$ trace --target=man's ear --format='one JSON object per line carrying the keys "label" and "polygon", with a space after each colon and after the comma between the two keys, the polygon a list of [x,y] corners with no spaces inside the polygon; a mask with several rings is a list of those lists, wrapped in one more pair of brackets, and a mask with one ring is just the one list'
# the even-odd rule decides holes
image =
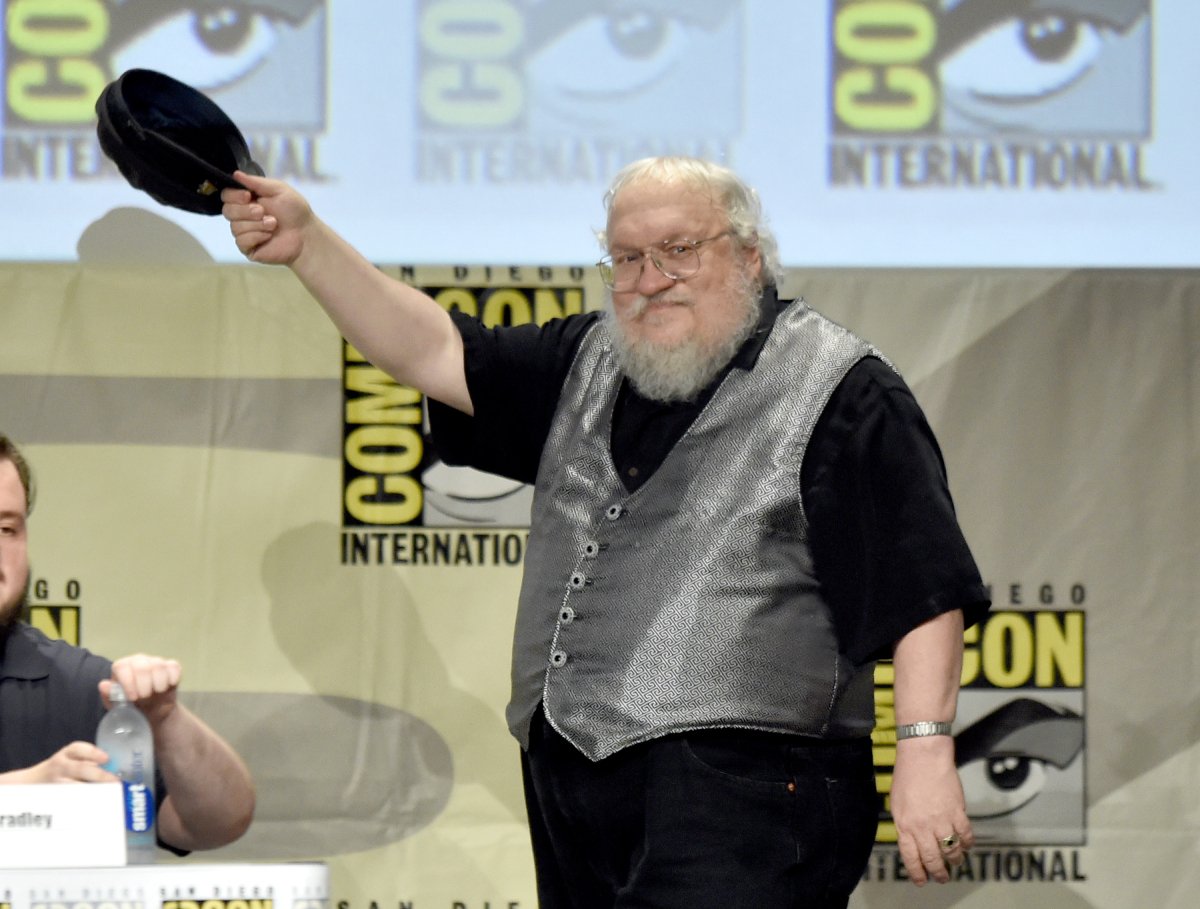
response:
{"label": "man's ear", "polygon": [[763,262],[760,247],[756,244],[742,250],[746,262],[752,273],[761,285],[763,276]]}

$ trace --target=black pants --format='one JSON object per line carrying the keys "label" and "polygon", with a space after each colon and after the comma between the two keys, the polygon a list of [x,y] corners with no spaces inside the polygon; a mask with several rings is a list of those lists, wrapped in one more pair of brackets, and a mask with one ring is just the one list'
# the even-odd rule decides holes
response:
{"label": "black pants", "polygon": [[733,730],[712,730],[668,736],[629,748],[598,762],[591,762],[551,728],[540,711],[534,718],[529,751],[523,757],[525,788],[534,851],[540,907],[552,909],[842,909],[869,860],[879,815],[869,738],[829,742],[796,736]]}

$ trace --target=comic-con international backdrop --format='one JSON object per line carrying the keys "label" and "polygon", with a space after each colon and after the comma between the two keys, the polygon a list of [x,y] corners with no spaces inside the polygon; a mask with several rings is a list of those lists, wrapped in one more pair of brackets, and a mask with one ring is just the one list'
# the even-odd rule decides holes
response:
{"label": "comic-con international backdrop", "polygon": [[[609,0],[2,0],[3,11],[0,206],[23,215],[0,223],[0,259],[70,259],[84,229],[133,197],[95,143],[92,104],[102,86],[132,66],[161,70],[206,92],[235,118],[267,172],[302,183],[321,211],[375,262],[592,262],[597,194],[618,166],[648,153],[685,152],[731,162],[762,190],[791,262],[798,265],[1181,266],[1197,263],[1195,152],[1200,136],[1194,112],[1200,6],[1189,0]],[[235,257],[218,223],[189,227],[217,259]]]}
{"label": "comic-con international backdrop", "polygon": [[[26,445],[42,481],[31,529],[36,623],[111,656],[142,649],[183,660],[187,701],[245,754],[261,787],[258,819],[242,843],[194,859],[327,859],[337,901],[349,908],[534,906],[515,747],[503,725],[510,634],[528,523],[527,488],[441,464],[426,442],[419,395],[391,381],[348,348],[289,272],[245,265],[113,266],[57,264],[0,266],[0,425]],[[961,518],[996,600],[996,614],[969,635],[956,735],[962,776],[981,843],[956,883],[929,895],[900,880],[887,816],[857,905],[1124,907],[1192,907],[1200,883],[1195,782],[1200,765],[1197,530],[1200,273],[1179,271],[1019,270],[793,270],[785,288],[880,344],[908,378],[940,436]],[[388,268],[441,300],[496,324],[539,321],[599,303],[593,270],[551,266]],[[894,752],[887,667],[877,673],[876,761],[880,791],[887,792]]]}
{"label": "comic-con international backdrop", "polygon": [[[96,149],[91,104],[104,83],[132,65],[161,69],[210,92],[236,117],[268,172],[296,181],[328,219],[391,273],[492,324],[534,322],[603,305],[592,263],[604,181],[627,159],[658,151],[688,151],[730,162],[760,186],[790,269],[786,289],[880,345],[906,375],[940,435],[959,512],[997,603],[993,617],[969,635],[956,732],[960,767],[981,844],[952,886],[918,892],[900,878],[887,814],[855,906],[1193,907],[1200,884],[1198,619],[1200,279],[1192,148],[1195,6],[1185,2],[1006,3],[879,0],[611,4],[445,0],[399,3],[5,0],[0,202],[0,427],[26,446],[43,484],[32,526],[34,620],[46,630],[110,656],[143,649],[181,658],[188,701],[247,756],[260,787],[259,818],[243,842],[190,861],[325,859],[340,909],[533,907],[534,899],[515,748],[502,723],[512,619],[528,527],[529,489],[440,463],[425,437],[421,398],[360,360],[287,272],[239,264],[222,221],[162,209],[121,181]],[[886,794],[894,755],[888,667],[877,673],[876,779]]]}

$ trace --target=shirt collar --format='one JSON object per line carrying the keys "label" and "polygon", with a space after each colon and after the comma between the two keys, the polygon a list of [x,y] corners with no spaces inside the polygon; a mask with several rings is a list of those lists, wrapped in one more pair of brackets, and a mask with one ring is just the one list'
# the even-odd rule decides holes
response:
{"label": "shirt collar", "polygon": [[757,326],[732,359],[731,366],[748,371],[753,369],[780,312],[792,301],[779,299],[777,288],[773,285],[768,285],[764,288],[761,299],[759,318]]}
{"label": "shirt collar", "polygon": [[0,677],[27,680],[38,680],[48,676],[51,664],[50,660],[37,644],[39,637],[28,624],[22,621],[15,621],[3,634],[0,644]]}

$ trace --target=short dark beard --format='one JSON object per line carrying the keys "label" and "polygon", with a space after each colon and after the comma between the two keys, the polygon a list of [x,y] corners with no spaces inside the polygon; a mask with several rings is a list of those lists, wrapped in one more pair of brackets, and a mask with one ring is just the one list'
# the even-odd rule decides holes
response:
{"label": "short dark beard", "polygon": [[758,325],[761,309],[761,287],[749,269],[742,269],[731,277],[727,290],[743,304],[742,318],[728,335],[706,349],[691,340],[668,348],[651,342],[631,340],[614,315],[610,295],[606,326],[618,365],[623,373],[643,397],[665,403],[693,401],[730,362]]}
{"label": "short dark beard", "polygon": [[0,639],[4,636],[10,628],[19,621],[27,621],[29,616],[29,597],[33,575],[31,570],[27,576],[22,594],[0,614]]}

